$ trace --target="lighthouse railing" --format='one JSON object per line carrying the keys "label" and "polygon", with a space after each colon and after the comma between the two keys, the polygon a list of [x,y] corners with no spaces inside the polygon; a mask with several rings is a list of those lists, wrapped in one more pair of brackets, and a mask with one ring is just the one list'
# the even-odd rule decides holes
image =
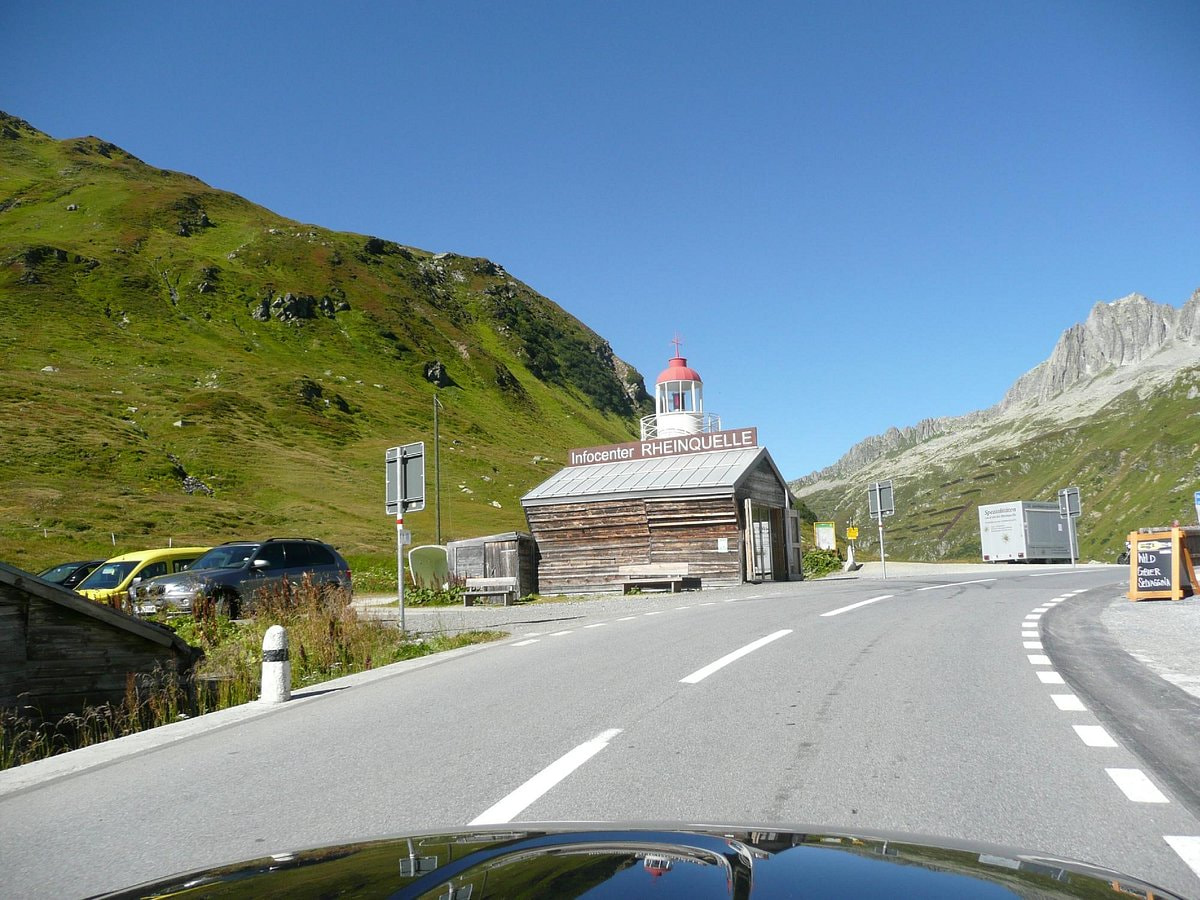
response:
{"label": "lighthouse railing", "polygon": [[[641,440],[647,440],[663,437],[678,436],[685,433],[710,433],[722,430],[720,416],[708,413],[674,413],[669,415],[670,421],[660,426],[658,414],[646,416],[641,419]],[[679,428],[679,421],[685,418],[690,420],[687,429]]]}

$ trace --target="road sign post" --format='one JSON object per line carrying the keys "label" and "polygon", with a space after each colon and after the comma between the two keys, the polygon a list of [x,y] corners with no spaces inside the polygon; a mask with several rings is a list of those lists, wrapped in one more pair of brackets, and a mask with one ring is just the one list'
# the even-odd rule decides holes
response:
{"label": "road sign post", "polygon": [[406,445],[390,448],[385,452],[385,506],[387,513],[396,517],[398,582],[398,600],[401,633],[406,632],[404,597],[404,570],[403,547],[412,543],[412,532],[405,529],[403,519],[405,511],[419,511],[424,508],[425,496],[424,442],[415,442]]}
{"label": "road sign post", "polygon": [[895,514],[893,484],[891,479],[870,484],[868,493],[870,517],[877,519],[882,570],[882,577],[886,579],[886,559],[884,539],[883,518]]}
{"label": "road sign post", "polygon": [[1194,495],[1194,499],[1197,518],[1197,523],[1200,524],[1200,491],[1196,491]]}
{"label": "road sign post", "polygon": [[1073,521],[1080,516],[1080,492],[1078,487],[1071,486],[1058,491],[1060,518],[1067,518],[1068,530],[1068,538],[1070,550],[1072,567],[1076,568],[1076,529]]}

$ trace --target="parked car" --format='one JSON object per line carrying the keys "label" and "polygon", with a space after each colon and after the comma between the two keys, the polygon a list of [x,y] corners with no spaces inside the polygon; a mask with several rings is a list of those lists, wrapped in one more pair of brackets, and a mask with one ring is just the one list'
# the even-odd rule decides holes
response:
{"label": "parked car", "polygon": [[84,578],[106,560],[100,559],[95,560],[67,562],[46,569],[38,573],[38,577],[45,581],[56,584],[69,589],[74,589]]}
{"label": "parked car", "polygon": [[257,596],[287,584],[296,585],[308,578],[319,589],[352,590],[351,571],[345,559],[329,544],[306,538],[271,538],[263,541],[232,541],[216,546],[195,562],[187,573],[156,578],[139,584],[133,593],[135,608],[140,613],[151,613],[163,609],[189,612],[196,596],[202,594],[212,598],[219,613],[234,618],[251,608]]}
{"label": "parked car", "polygon": [[152,577],[181,573],[211,548],[205,547],[181,547],[138,551],[114,557],[97,566],[76,588],[77,592],[95,601],[121,606],[124,598],[131,586]]}

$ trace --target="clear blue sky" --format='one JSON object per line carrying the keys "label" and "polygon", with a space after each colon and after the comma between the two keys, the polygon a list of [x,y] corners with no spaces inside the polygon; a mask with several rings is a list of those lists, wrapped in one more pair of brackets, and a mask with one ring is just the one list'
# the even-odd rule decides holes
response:
{"label": "clear blue sky", "polygon": [[733,428],[753,424],[788,478],[831,463],[856,441],[886,428],[990,406],[1097,302],[1136,292],[1179,306],[1200,284],[1200,2],[1030,2],[505,2],[255,3],[4,3],[0,9],[0,107],[61,139],[94,133],[157,166],[185,171],[301,221],[494,260],[598,331],[652,383],[680,332],[685,354],[705,379],[707,406]]}

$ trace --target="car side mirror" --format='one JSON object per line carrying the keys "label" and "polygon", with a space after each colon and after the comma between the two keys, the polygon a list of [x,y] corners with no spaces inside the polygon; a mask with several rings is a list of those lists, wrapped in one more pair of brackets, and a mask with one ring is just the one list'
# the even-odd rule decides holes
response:
{"label": "car side mirror", "polygon": [[259,569],[264,569],[268,567],[269,563],[266,559],[259,558],[252,561],[252,567]]}
{"label": "car side mirror", "polygon": [[142,576],[137,576],[133,578],[131,583],[131,587],[139,584],[142,580]]}

